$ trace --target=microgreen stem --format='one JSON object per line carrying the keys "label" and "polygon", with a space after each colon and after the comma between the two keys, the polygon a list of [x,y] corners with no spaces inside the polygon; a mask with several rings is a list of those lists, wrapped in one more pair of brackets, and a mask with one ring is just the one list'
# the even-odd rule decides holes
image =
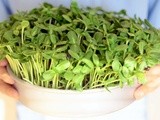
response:
{"label": "microgreen stem", "polygon": [[22,27],[21,34],[21,45],[25,44],[24,43],[24,27]]}

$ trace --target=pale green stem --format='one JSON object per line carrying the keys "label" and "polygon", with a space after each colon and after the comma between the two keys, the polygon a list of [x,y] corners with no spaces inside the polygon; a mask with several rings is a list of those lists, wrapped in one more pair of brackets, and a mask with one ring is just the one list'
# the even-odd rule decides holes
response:
{"label": "pale green stem", "polygon": [[31,57],[33,64],[34,71],[35,77],[35,79],[38,81],[36,82],[39,86],[40,82],[39,75],[39,70],[37,66],[37,63],[35,61],[33,56]]}
{"label": "pale green stem", "polygon": [[22,46],[24,42],[24,28],[22,26],[21,36],[21,40],[22,44],[21,42]]}

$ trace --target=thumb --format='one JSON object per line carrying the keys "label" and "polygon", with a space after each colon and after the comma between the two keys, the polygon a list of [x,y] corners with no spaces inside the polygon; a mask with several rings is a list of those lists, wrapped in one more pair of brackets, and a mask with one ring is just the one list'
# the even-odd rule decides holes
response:
{"label": "thumb", "polygon": [[134,95],[137,100],[143,98],[144,96],[158,88],[160,85],[160,78],[158,78],[145,84],[140,86],[140,87],[137,88],[134,94]]}
{"label": "thumb", "polygon": [[0,80],[2,80],[7,83],[10,84],[14,84],[14,80],[12,79],[11,78],[7,72],[6,68],[4,67],[0,67]]}

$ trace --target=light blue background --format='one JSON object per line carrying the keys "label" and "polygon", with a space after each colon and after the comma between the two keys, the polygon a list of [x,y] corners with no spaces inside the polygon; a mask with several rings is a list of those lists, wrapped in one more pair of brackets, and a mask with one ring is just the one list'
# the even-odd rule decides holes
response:
{"label": "light blue background", "polygon": [[[81,7],[90,6],[96,7],[100,5],[103,9],[113,11],[118,11],[122,9],[126,9],[129,16],[132,17],[135,15],[143,19],[147,18],[155,27],[160,28],[160,17],[159,13],[160,9],[160,0],[78,0],[79,4]],[[146,103],[144,98],[143,100],[139,101],[137,101],[129,106],[120,111],[114,113],[109,115],[97,118],[91,119],[88,118],[87,120],[136,120],[147,120]],[[43,2],[48,2],[53,4],[54,5],[58,5],[62,4],[69,7],[71,0],[8,0],[10,8],[13,13],[17,12],[17,10],[19,11],[24,10],[26,11],[38,6]],[[37,113],[33,112],[21,105],[18,105],[17,109],[19,113],[18,115],[19,119],[20,120],[51,120],[51,118],[49,117],[42,116]],[[4,4],[7,5],[6,2],[7,0],[0,0],[0,21],[7,19],[8,15],[7,16],[6,6],[2,3],[6,3]],[[52,119],[55,120],[60,120],[58,119]],[[67,119],[70,120],[72,119]]]}

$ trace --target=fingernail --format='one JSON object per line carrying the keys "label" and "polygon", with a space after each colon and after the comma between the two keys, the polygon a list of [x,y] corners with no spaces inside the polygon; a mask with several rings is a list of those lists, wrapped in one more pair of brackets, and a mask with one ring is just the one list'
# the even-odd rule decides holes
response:
{"label": "fingernail", "polygon": [[137,91],[136,94],[135,98],[138,100],[140,99],[144,96],[144,92],[142,91]]}
{"label": "fingernail", "polygon": [[2,66],[2,67],[7,65],[7,61],[3,60],[4,61],[0,61],[0,66]]}
{"label": "fingernail", "polygon": [[1,75],[3,79],[6,83],[13,84],[16,82],[10,78],[7,74],[2,74],[4,75]]}

